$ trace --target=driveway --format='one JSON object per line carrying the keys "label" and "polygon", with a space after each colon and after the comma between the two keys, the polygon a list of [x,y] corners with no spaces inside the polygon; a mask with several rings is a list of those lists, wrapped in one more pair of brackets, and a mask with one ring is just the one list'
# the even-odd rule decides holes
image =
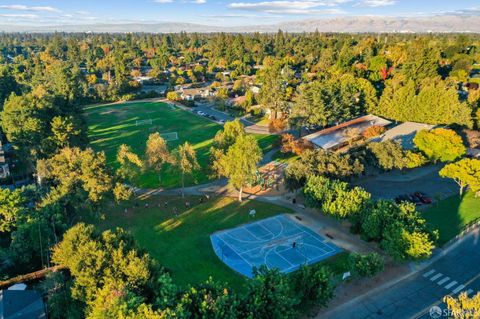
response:
{"label": "driveway", "polygon": [[332,310],[322,314],[321,318],[376,319],[383,318],[387,319],[428,318],[448,318],[441,315],[437,317],[430,316],[430,309],[435,306],[445,309],[445,305],[440,301],[446,295],[456,296],[462,292],[466,292],[471,297],[480,290],[480,270],[478,266],[480,262],[480,234],[478,229],[468,235],[448,252],[441,252],[436,261],[422,270],[387,288],[379,290],[352,300]]}
{"label": "driveway", "polygon": [[458,186],[453,180],[446,178],[441,178],[438,174],[439,170],[444,166],[441,165],[430,165],[405,172],[395,171],[384,173],[377,176],[365,176],[353,181],[353,184],[360,186],[372,194],[373,199],[393,199],[399,195],[410,194],[417,191],[420,191],[435,199],[444,198],[452,195],[458,192]]}

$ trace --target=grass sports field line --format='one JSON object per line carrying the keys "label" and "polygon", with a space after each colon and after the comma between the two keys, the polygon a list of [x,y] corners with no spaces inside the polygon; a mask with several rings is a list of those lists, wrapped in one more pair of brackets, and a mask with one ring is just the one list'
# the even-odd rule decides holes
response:
{"label": "grass sports field line", "polygon": [[[121,144],[128,144],[134,152],[141,156],[144,152],[145,144],[149,134],[156,132],[163,134],[176,132],[178,139],[174,139],[168,142],[169,148],[172,150],[187,141],[192,144],[197,153],[198,162],[202,168],[193,175],[186,177],[186,185],[202,184],[211,180],[208,170],[209,164],[209,150],[216,132],[222,129],[220,125],[177,108],[171,108],[167,104],[159,102],[130,102],[113,104],[88,106],[84,108],[87,120],[89,136],[93,148],[97,151],[105,151],[108,163],[117,168],[116,153]],[[180,186],[180,174],[171,167],[165,167],[160,180],[157,175],[150,171],[143,172],[135,182],[136,186],[144,188],[153,188],[158,187],[175,188]],[[278,137],[269,135],[255,135],[264,153],[268,152]]]}

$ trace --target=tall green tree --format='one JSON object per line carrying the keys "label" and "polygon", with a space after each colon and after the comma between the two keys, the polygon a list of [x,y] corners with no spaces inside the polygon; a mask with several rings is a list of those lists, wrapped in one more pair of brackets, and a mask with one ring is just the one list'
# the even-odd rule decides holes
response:
{"label": "tall green tree", "polygon": [[187,141],[182,145],[180,145],[174,154],[175,158],[175,163],[176,167],[180,170],[181,174],[182,197],[184,197],[184,188],[185,184],[184,180],[186,174],[192,174],[194,171],[199,169],[200,167],[197,160],[196,153],[193,147]]}
{"label": "tall green tree", "polygon": [[286,73],[284,75],[281,64],[277,61],[270,61],[262,71],[262,87],[257,99],[260,104],[271,111],[271,119],[276,119],[279,112],[283,112],[286,107],[286,91],[288,76]]}
{"label": "tall green tree", "polygon": [[165,164],[169,164],[173,163],[173,159],[168,149],[167,143],[161,136],[158,132],[149,135],[146,145],[145,156],[147,167],[155,171],[158,175],[159,181],[161,180],[161,175],[162,169]]}
{"label": "tall green tree", "polygon": [[0,233],[4,233],[12,231],[16,226],[18,221],[26,217],[27,205],[28,198],[24,195],[24,189],[19,189],[11,190],[7,188],[2,188],[4,189],[0,189]]}
{"label": "tall green tree", "polygon": [[436,162],[437,161],[448,162],[453,161],[462,156],[466,153],[466,148],[460,136],[453,130],[441,128],[437,128],[429,131],[425,130],[419,131],[414,138],[414,145],[430,159]]}
{"label": "tall green tree", "polygon": [[476,196],[480,196],[480,160],[474,159],[465,158],[458,161],[454,163],[448,164],[442,168],[439,172],[439,176],[446,178],[451,178],[459,185],[460,189],[460,196],[462,196],[465,188],[469,186],[471,190],[476,193]]}
{"label": "tall green tree", "polygon": [[123,143],[119,148],[117,154],[117,160],[120,166],[117,170],[117,175],[122,179],[126,181],[131,183],[140,172],[144,165],[144,164],[138,155],[132,151],[130,147]]}
{"label": "tall green tree", "polygon": [[238,190],[239,194],[238,197],[239,201],[242,201],[243,188],[253,181],[257,170],[257,166],[262,157],[262,152],[255,138],[247,135],[238,137],[235,143],[229,147],[226,154],[221,154],[216,160],[216,166],[220,168],[221,174],[229,179],[229,183]]}

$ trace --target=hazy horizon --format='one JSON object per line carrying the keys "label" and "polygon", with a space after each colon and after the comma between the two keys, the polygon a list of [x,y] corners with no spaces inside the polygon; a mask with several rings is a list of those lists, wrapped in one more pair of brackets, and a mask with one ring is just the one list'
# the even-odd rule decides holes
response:
{"label": "hazy horizon", "polygon": [[140,0],[135,2],[126,0],[115,1],[111,0],[97,1],[91,0],[81,1],[35,0],[18,1],[1,1],[0,6],[0,25],[41,27],[46,26],[90,25],[107,24],[125,24],[138,23],[142,24],[163,23],[190,23],[203,25],[225,27],[269,25],[293,21],[339,18],[364,17],[386,18],[390,17],[407,18],[439,16],[480,16],[480,8],[478,1],[470,0],[447,1],[381,0],[240,0]]}

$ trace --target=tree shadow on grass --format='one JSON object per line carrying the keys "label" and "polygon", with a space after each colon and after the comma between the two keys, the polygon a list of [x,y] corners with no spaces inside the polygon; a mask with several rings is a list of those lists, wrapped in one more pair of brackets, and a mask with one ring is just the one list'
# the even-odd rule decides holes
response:
{"label": "tree shadow on grass", "polygon": [[470,194],[465,192],[461,197],[457,194],[437,202],[431,207],[422,212],[422,216],[426,219],[428,227],[432,230],[438,230],[440,237],[437,245],[442,246],[462,231],[464,227],[469,221],[471,217],[470,209],[466,207],[461,208],[466,199],[470,200]]}

